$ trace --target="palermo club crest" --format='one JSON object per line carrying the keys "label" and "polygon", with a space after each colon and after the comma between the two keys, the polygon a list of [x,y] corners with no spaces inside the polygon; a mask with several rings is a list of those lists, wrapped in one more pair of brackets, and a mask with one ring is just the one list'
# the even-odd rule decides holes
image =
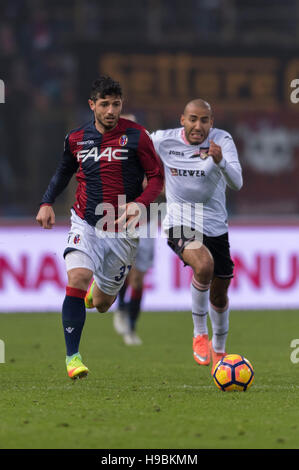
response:
{"label": "palermo club crest", "polygon": [[209,148],[200,148],[198,152],[191,156],[193,157],[190,158],[194,158],[198,157],[202,159],[203,160],[207,159],[209,157],[208,152]]}
{"label": "palermo club crest", "polygon": [[119,144],[120,146],[124,146],[128,143],[128,139],[127,135],[122,135],[119,139]]}
{"label": "palermo club crest", "polygon": [[201,148],[199,155],[202,160],[203,160],[207,159],[209,155],[208,156],[208,151],[205,149],[202,150]]}

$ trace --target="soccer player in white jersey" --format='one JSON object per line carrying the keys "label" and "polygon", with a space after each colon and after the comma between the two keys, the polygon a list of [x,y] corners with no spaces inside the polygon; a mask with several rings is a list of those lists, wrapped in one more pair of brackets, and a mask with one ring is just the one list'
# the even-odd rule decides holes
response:
{"label": "soccer player in white jersey", "polygon": [[[238,191],[242,186],[242,172],[236,148],[231,135],[227,132],[213,127],[213,113],[210,105],[202,99],[194,99],[187,104],[181,117],[181,127],[174,129],[156,131],[151,135],[156,151],[164,164],[167,206],[167,213],[162,225],[168,236],[168,244],[183,261],[193,269],[193,275],[191,288],[192,304],[192,315],[194,327],[193,348],[194,360],[201,365],[208,365],[212,361],[212,373],[216,363],[224,356],[229,325],[229,309],[228,290],[234,266],[230,253],[225,192],[227,186]],[[212,328],[212,338],[209,342],[207,320],[208,312],[210,317]]]}

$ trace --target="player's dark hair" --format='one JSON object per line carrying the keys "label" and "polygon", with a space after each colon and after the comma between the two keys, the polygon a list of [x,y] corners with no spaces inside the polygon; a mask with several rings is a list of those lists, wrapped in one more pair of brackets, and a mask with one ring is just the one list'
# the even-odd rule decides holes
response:
{"label": "player's dark hair", "polygon": [[95,101],[99,98],[104,98],[108,95],[116,96],[118,97],[122,97],[122,90],[119,82],[115,81],[110,77],[105,75],[100,77],[93,82],[91,90],[90,97],[93,101]]}

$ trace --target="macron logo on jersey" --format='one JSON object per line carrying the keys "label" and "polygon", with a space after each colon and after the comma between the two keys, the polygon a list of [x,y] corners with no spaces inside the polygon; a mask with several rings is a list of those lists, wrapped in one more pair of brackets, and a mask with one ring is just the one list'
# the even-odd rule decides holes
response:
{"label": "macron logo on jersey", "polygon": [[87,141],[83,141],[77,142],[77,145],[90,145],[94,144],[94,140],[85,140]]}
{"label": "macron logo on jersey", "polygon": [[112,161],[112,159],[117,160],[124,160],[128,159],[128,156],[122,154],[128,153],[128,149],[114,149],[113,151],[112,147],[107,147],[103,152],[99,153],[98,147],[93,147],[90,149],[84,149],[77,152],[77,160],[80,161],[84,162],[89,158],[91,158],[95,160],[93,161],[97,161],[102,158],[106,158],[108,161]]}

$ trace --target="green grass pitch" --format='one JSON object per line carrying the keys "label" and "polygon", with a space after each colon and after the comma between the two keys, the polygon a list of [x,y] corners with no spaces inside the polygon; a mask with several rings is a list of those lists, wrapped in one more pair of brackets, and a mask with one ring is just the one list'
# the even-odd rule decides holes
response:
{"label": "green grass pitch", "polygon": [[80,348],[83,359],[91,372],[86,379],[72,381],[66,376],[64,343],[60,314],[0,314],[0,338],[5,341],[5,363],[0,365],[0,449],[199,449],[288,449],[299,448],[299,365],[291,362],[291,341],[299,336],[299,311],[269,311],[231,312],[227,352],[242,354],[250,360],[255,370],[254,384],[247,392],[220,392],[211,380],[210,367],[197,366],[192,356],[192,321],[190,313],[142,313],[139,324],[139,333],[143,340],[143,346],[125,346],[113,329],[112,314],[88,313]]}

